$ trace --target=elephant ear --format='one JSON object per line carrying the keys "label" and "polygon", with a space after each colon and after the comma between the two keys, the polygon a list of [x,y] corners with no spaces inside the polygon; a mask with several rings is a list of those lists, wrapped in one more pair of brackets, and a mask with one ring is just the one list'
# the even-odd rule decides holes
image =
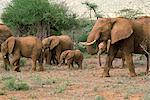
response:
{"label": "elephant ear", "polygon": [[15,45],[16,40],[15,37],[10,37],[9,39],[8,37],[7,44],[7,45],[9,53],[10,54],[13,52]]}
{"label": "elephant ear", "polygon": [[54,49],[59,43],[60,41],[59,37],[55,36],[53,36],[50,41],[50,50]]}
{"label": "elephant ear", "polygon": [[122,18],[115,18],[117,19],[113,19],[110,21],[114,24],[113,25],[111,32],[111,44],[113,44],[119,41],[120,40],[125,39],[129,37],[130,37],[133,32],[132,25],[130,21],[126,19]]}

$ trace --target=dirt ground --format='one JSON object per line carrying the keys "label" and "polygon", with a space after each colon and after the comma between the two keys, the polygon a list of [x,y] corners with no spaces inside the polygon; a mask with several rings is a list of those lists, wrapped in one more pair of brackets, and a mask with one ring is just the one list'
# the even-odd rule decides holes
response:
{"label": "dirt ground", "polygon": [[[30,71],[31,65],[30,59],[26,60],[25,66],[21,67],[21,72],[5,71],[2,65],[2,61],[1,60],[0,75],[0,100],[150,100],[150,75],[144,75],[144,73],[146,69],[146,60],[144,56],[134,56],[134,62],[136,71],[138,75],[137,77],[129,77],[128,72],[128,68],[125,68],[121,69],[121,60],[117,59],[113,62],[113,66],[114,68],[110,70],[110,73],[111,77],[109,77],[105,78],[101,77],[103,71],[103,67],[98,65],[98,61],[97,56],[86,55],[83,64],[84,69],[80,70],[69,70],[67,66],[63,65],[65,66],[60,67],[53,65],[44,65],[45,69],[45,71],[41,72],[32,72]],[[22,81],[28,84],[30,89],[26,90],[10,90],[6,88],[5,89],[6,83],[3,81],[11,77],[15,77],[16,81]],[[107,56],[103,56],[102,63],[102,65],[106,64],[105,63],[105,57]]]}

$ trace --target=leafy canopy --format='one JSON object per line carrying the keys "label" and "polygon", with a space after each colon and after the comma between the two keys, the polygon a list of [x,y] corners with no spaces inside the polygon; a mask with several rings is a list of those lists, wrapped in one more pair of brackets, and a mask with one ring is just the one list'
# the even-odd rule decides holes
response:
{"label": "leafy canopy", "polygon": [[[16,29],[19,27],[25,27],[22,29],[27,29],[28,27],[30,31],[32,30],[36,30],[38,24],[43,24],[45,25],[50,27],[48,28],[54,28],[58,30],[60,30],[67,29],[73,27],[76,23],[77,25],[76,19],[76,15],[70,12],[69,12],[67,8],[60,4],[57,4],[51,1],[50,3],[48,0],[12,0],[12,1],[8,7],[7,7],[3,13],[2,18],[3,22],[5,23],[14,29],[18,30]],[[36,31],[35,32],[36,34]]]}

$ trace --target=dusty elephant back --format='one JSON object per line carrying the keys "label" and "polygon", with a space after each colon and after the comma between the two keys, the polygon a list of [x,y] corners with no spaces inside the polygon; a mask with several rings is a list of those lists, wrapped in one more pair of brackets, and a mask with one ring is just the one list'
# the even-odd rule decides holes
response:
{"label": "dusty elephant back", "polygon": [[[36,37],[32,36],[28,36],[26,37],[18,37],[17,40],[19,40],[21,50],[22,54],[26,54],[22,56],[28,57],[31,57],[32,53],[36,52],[38,55],[39,57],[42,49],[42,42]],[[30,48],[32,49],[29,49]]]}
{"label": "dusty elephant back", "polygon": [[37,49],[40,48],[42,48],[42,42],[36,37],[32,36],[28,36],[26,37],[19,37],[18,39],[22,45],[33,45],[31,46],[35,45],[33,46],[37,47]]}
{"label": "dusty elephant back", "polygon": [[140,16],[142,17],[138,17],[138,18],[134,20],[142,24],[149,24],[150,22],[150,16]]}
{"label": "dusty elephant back", "polygon": [[[75,60],[79,60],[79,59],[82,60],[83,60],[83,55],[81,51],[79,50],[74,50],[75,54]],[[76,59],[76,58],[77,58],[77,59]]]}
{"label": "dusty elephant back", "polygon": [[73,48],[73,42],[71,38],[67,35],[66,35],[57,36],[60,38],[60,42],[62,47],[62,51],[67,50],[72,50]]}

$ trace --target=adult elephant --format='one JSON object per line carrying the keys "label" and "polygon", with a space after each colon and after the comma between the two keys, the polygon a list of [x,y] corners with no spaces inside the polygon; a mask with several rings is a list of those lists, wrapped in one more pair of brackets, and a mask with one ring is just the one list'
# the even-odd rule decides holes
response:
{"label": "adult elephant", "polygon": [[[60,56],[63,51],[68,50],[74,49],[73,48],[73,42],[69,36],[67,35],[63,35],[59,36],[51,36],[42,40],[42,41],[45,51],[48,47],[50,50],[50,52],[53,52],[56,54],[51,56],[55,56],[57,61],[58,61],[59,64],[60,60]],[[52,54],[54,53],[50,53]]]}
{"label": "adult elephant", "polygon": [[141,47],[140,45],[143,44],[147,46],[147,51],[149,51],[149,46],[147,42],[143,42],[146,38],[144,37],[148,37],[148,39],[150,35],[148,33],[147,35],[143,33],[143,28],[142,24],[138,23],[134,23],[127,19],[123,18],[99,18],[96,22],[91,32],[94,36],[93,36],[89,39],[93,42],[88,43],[84,43],[84,44],[92,46],[92,44],[98,41],[102,42],[110,39],[111,41],[110,47],[108,53],[108,55],[106,59],[106,63],[103,74],[104,77],[110,76],[109,73],[110,68],[112,64],[112,62],[114,58],[118,51],[119,50],[121,50],[122,51],[126,62],[129,69],[130,75],[131,76],[136,76],[136,75],[135,71],[132,57],[132,53],[141,52],[141,53],[145,53]]}
{"label": "adult elephant", "polygon": [[[8,26],[2,23],[0,23],[0,52],[1,50],[1,45],[5,40],[13,35],[11,30],[12,29],[8,28]],[[7,63],[8,66],[10,63],[8,59],[3,59],[5,63]],[[7,66],[5,66],[5,69],[7,69]]]}
{"label": "adult elephant", "polygon": [[36,63],[38,60],[39,64],[39,71],[43,71],[43,67],[42,62],[43,64],[43,59],[42,46],[43,46],[41,41],[37,38],[33,36],[21,37],[15,37],[11,36],[13,37],[9,37],[6,41],[2,43],[1,47],[2,55],[4,59],[9,59],[9,55],[12,55],[12,59],[11,63],[14,67],[14,71],[20,72],[19,61],[21,57],[32,58],[32,70],[35,71],[36,69]]}

